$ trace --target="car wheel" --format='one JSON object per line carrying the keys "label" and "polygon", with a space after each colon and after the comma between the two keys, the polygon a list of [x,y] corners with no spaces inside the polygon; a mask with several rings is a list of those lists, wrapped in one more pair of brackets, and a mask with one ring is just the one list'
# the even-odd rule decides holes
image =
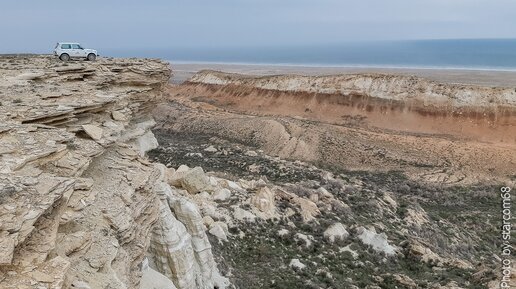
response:
{"label": "car wheel", "polygon": [[64,53],[62,54],[61,54],[59,58],[60,58],[60,60],[64,61],[68,61],[70,60],[70,56],[68,54]]}
{"label": "car wheel", "polygon": [[88,53],[87,60],[90,61],[95,61],[96,59],[96,55],[92,53],[90,53],[89,55]]}

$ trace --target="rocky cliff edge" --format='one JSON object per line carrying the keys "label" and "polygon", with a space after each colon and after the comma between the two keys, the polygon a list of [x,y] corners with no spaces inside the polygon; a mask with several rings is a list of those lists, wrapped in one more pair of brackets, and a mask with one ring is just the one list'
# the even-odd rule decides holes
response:
{"label": "rocky cliff edge", "polygon": [[147,114],[147,109],[153,101],[159,99],[171,73],[168,63],[149,59],[102,59],[96,62],[75,61],[64,63],[47,56],[31,57],[0,57],[0,288],[139,288],[157,282],[164,288],[224,288],[228,281],[218,273],[209,242],[202,228],[202,220],[196,206],[167,184],[165,166],[148,162],[144,153],[158,145],[150,129],[155,123]]}

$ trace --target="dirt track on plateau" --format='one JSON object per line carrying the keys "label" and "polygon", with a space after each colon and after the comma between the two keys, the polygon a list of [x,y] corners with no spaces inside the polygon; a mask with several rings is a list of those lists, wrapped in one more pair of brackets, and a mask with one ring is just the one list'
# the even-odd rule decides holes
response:
{"label": "dirt track on plateau", "polygon": [[332,170],[401,171],[414,180],[443,184],[468,184],[480,182],[503,182],[514,178],[516,163],[516,118],[511,114],[493,117],[479,114],[466,115],[420,111],[393,101],[376,101],[360,95],[343,96],[271,91],[231,86],[186,83],[181,85],[171,85],[168,90],[169,94],[167,101],[157,107],[154,113],[161,131],[177,133],[192,132],[262,149],[267,154],[295,160],[307,161]]}

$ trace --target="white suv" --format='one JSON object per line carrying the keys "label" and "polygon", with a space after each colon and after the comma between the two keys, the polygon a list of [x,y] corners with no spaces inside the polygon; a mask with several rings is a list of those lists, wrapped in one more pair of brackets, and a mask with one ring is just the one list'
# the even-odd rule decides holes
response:
{"label": "white suv", "polygon": [[54,50],[54,55],[59,57],[63,61],[67,61],[73,58],[84,58],[90,61],[94,61],[98,55],[97,51],[92,49],[84,49],[79,43],[59,42],[56,46]]}

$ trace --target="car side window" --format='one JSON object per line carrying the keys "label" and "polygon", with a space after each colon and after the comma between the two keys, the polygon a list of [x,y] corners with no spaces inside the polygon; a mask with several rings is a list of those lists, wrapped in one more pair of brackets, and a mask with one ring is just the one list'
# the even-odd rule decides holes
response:
{"label": "car side window", "polygon": [[71,45],[69,44],[63,44],[62,46],[61,44],[61,49],[71,49]]}
{"label": "car side window", "polygon": [[81,49],[80,45],[76,44],[73,44],[72,47],[72,49]]}

